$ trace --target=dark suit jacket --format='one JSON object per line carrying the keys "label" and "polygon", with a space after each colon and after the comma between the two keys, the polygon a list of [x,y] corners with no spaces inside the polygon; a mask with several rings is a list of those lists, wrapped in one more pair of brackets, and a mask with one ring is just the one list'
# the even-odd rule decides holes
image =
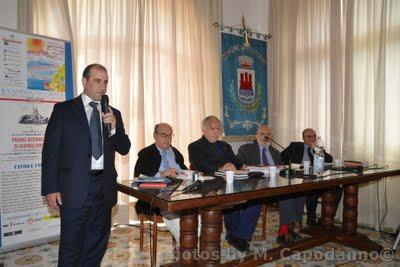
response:
{"label": "dark suit jacket", "polygon": [[[50,193],[60,192],[62,197],[63,206],[67,208],[79,208],[83,205],[88,193],[91,176],[89,174],[91,167],[91,142],[90,129],[81,96],[75,98],[55,105],[46,129],[44,144],[42,154],[42,195],[44,196]],[[120,112],[112,107],[116,120],[116,132],[113,136],[109,137],[105,134],[103,134],[104,154],[104,179],[103,184],[105,205],[110,206],[115,205],[117,198],[117,185],[116,180],[117,174],[114,163],[115,155],[115,150],[123,155],[128,154],[131,144],[129,139],[125,132]],[[103,133],[107,131],[104,127]]]}
{"label": "dark suit jacket", "polygon": [[[142,149],[138,154],[138,158],[136,164],[135,163],[134,177],[138,177],[141,174],[148,176],[154,176],[159,170],[162,159],[160,153],[155,144],[149,146]],[[135,206],[136,213],[141,214],[143,213],[149,215],[154,212],[160,216],[160,210],[157,208],[151,208],[149,204],[141,200],[138,200]],[[173,150],[175,156],[175,160],[178,165],[183,169],[188,169],[184,164],[184,159],[181,153],[175,148],[171,146]]]}
{"label": "dark suit jacket", "polygon": [[189,160],[191,165],[193,169],[197,170],[206,174],[212,174],[225,164],[229,162],[235,165],[237,169],[241,168],[243,164],[235,155],[232,150],[231,146],[227,143],[223,141],[218,141],[214,143],[209,142],[203,135],[200,139],[190,144],[188,148],[189,154]]}
{"label": "dark suit jacket", "polygon": [[[159,170],[162,158],[158,149],[155,144],[150,145],[141,150],[138,154],[138,158],[136,164],[135,163],[134,177],[138,177],[141,174],[148,176],[154,176]],[[171,146],[175,156],[175,162],[179,165],[181,169],[188,169],[184,164],[184,159],[181,153],[175,148]]]}
{"label": "dark suit jacket", "polygon": [[[292,163],[301,163],[303,158],[304,152],[304,143],[302,142],[291,142],[289,146],[283,151],[281,153],[281,159],[284,164],[289,164],[289,154]],[[324,161],[329,163],[333,161],[333,159],[331,155],[324,151],[325,158]]]}
{"label": "dark suit jacket", "polygon": [[[244,144],[239,148],[237,156],[241,162],[247,165],[257,166],[260,165],[260,156],[259,145],[257,141],[256,140],[252,143]],[[275,165],[281,165],[282,163],[281,164],[280,154],[278,150],[271,146],[269,146],[269,150],[274,161]]]}

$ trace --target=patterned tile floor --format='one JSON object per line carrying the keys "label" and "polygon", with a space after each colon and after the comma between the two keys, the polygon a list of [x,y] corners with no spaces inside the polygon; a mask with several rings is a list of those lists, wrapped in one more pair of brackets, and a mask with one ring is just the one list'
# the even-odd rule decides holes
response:
{"label": "patterned tile floor", "polygon": [[[264,265],[263,266],[301,267],[310,266],[314,267],[321,266],[333,266],[337,267],[352,266],[357,267],[388,266],[392,267],[396,266],[400,266],[400,253],[399,251],[394,255],[389,253],[385,256],[392,257],[391,261],[379,255],[371,254],[371,259],[365,259],[357,260],[357,257],[363,258],[364,254],[360,252],[344,246],[332,243],[328,243],[318,247]],[[102,263],[102,267],[119,267],[150,266],[149,247],[149,232],[146,231],[144,251],[139,252],[139,228],[135,226],[118,226],[113,228],[109,242],[108,249]],[[57,266],[57,262],[58,242],[53,242],[42,245],[0,254],[0,267],[23,266],[37,267],[48,266]],[[268,209],[267,224],[267,241],[260,241],[260,234],[261,227],[258,226],[252,242],[252,249],[273,248],[279,246],[275,243],[278,227],[278,212],[273,208]],[[173,253],[172,238],[168,231],[161,229],[158,233],[158,255],[157,264],[170,262],[173,258]],[[231,248],[223,238],[225,233],[221,234],[222,262],[243,256],[242,254]],[[391,247],[395,238],[385,240],[381,239],[378,232],[362,228],[358,231],[368,235],[373,240],[379,243],[385,247]]]}

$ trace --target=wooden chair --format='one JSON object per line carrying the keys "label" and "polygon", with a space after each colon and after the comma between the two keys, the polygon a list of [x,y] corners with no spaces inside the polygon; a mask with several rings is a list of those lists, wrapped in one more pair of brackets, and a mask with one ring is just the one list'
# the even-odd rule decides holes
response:
{"label": "wooden chair", "polygon": [[278,203],[274,201],[275,202],[270,203],[266,203],[262,204],[262,207],[260,215],[261,217],[261,236],[261,240],[266,240],[266,224],[267,218],[266,220],[267,212],[267,208],[268,206],[272,206],[277,207],[278,205]]}
{"label": "wooden chair", "polygon": [[261,225],[261,240],[266,240],[266,224],[267,208],[267,204],[263,204],[262,207],[260,215],[262,220]]}
{"label": "wooden chair", "polygon": [[[142,213],[139,215],[140,225],[140,248],[139,246],[140,251],[143,251],[144,245],[144,234],[145,228],[144,224],[145,218],[148,218],[152,223],[152,230],[151,230],[153,234],[152,240],[151,255],[151,261],[152,265],[150,266],[156,266],[157,252],[157,230],[158,232],[157,224],[163,222],[162,216],[158,215],[154,212],[153,211],[153,215],[149,215]],[[174,247],[176,246],[176,242],[174,238],[172,237],[173,248]]]}

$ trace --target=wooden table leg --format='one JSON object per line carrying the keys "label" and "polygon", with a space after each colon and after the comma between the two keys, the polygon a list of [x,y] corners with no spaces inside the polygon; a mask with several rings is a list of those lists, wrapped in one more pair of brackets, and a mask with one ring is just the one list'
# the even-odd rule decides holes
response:
{"label": "wooden table leg", "polygon": [[344,234],[352,236],[357,234],[357,228],[358,206],[358,185],[356,184],[354,185],[348,185],[343,187],[344,191],[343,210],[343,216],[342,229]]}
{"label": "wooden table leg", "polygon": [[336,212],[337,207],[336,206],[336,194],[333,193],[335,192],[329,191],[325,191],[327,192],[323,192],[322,197],[321,218],[321,224],[323,228],[328,230],[333,228],[334,224],[334,219]]}
{"label": "wooden table leg", "polygon": [[343,214],[342,231],[335,236],[335,241],[344,245],[369,252],[374,251],[379,252],[384,248],[376,243],[370,240],[367,236],[363,234],[357,233],[358,202],[358,184],[352,184],[343,186],[344,193],[343,208]]}
{"label": "wooden table leg", "polygon": [[197,231],[198,227],[198,216],[196,212],[190,213],[182,213],[180,220],[180,253],[179,258],[181,266],[197,266],[197,251],[198,235]]}
{"label": "wooden table leg", "polygon": [[200,245],[199,266],[218,266],[220,263],[221,252],[220,249],[220,238],[222,230],[222,214],[221,210],[218,209],[214,210],[203,210],[201,213],[201,232]]}
{"label": "wooden table leg", "polygon": [[373,251],[380,252],[383,248],[382,246],[372,241],[364,234],[357,233],[358,202],[358,184],[343,185],[344,194],[343,205],[343,218],[342,227],[340,228],[333,225],[333,220],[336,209],[334,206],[335,196],[332,196],[330,192],[323,194],[322,221],[322,226],[313,226],[302,231],[303,233],[311,235],[314,238],[324,238],[327,242],[330,241],[342,244],[343,245],[357,249],[370,252]]}

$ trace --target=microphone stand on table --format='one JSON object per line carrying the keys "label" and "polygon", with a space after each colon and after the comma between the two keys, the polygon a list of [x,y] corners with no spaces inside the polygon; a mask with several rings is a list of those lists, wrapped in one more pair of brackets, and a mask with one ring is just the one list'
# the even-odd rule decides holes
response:
{"label": "microphone stand on table", "polygon": [[[289,186],[290,184],[291,178],[293,171],[291,168],[291,162],[292,164],[291,159],[290,152],[289,150],[288,157],[289,163],[286,175],[289,180]],[[265,140],[268,141],[269,141],[276,145],[283,150],[285,150],[285,148],[280,144],[273,139],[266,136],[265,135]]]}

